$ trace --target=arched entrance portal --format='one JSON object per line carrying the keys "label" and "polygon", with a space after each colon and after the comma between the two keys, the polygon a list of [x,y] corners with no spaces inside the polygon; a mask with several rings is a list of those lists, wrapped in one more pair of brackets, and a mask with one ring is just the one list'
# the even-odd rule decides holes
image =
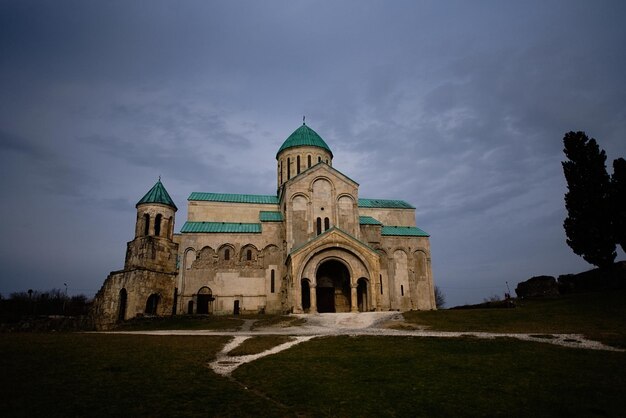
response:
{"label": "arched entrance portal", "polygon": [[357,304],[359,312],[367,312],[369,309],[368,301],[367,284],[367,280],[363,278],[360,278],[357,283]]}
{"label": "arched entrance portal", "polygon": [[196,314],[211,314],[213,311],[213,304],[214,298],[212,294],[212,290],[208,287],[205,286],[200,289],[197,294],[197,301]]}
{"label": "arched entrance portal", "polygon": [[321,264],[318,269],[316,275],[316,280],[317,284],[316,289],[317,309],[319,313],[330,312],[350,312],[351,308],[350,274],[346,266],[342,263],[336,260],[328,260]]}

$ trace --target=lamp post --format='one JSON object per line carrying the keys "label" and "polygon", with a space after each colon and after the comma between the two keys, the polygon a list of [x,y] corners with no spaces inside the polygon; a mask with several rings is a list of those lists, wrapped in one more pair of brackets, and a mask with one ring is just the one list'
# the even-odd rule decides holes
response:
{"label": "lamp post", "polygon": [[67,283],[63,283],[65,287],[65,296],[63,302],[63,315],[65,315],[66,304],[67,300],[67,290],[68,288]]}

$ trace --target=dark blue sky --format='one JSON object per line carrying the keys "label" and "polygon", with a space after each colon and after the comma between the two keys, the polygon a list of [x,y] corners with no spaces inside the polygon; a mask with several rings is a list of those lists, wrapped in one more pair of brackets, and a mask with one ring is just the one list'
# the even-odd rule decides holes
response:
{"label": "dark blue sky", "polygon": [[2,226],[0,293],[68,286],[70,293],[95,294],[109,272],[123,267],[126,240],[132,239],[136,203],[160,176],[179,208],[176,231],[186,219],[186,199],[192,191],[271,194],[275,192],[275,153],[283,141],[300,125],[302,116],[327,142],[335,154],[334,167],[359,182],[361,197],[406,199],[417,207],[417,225],[431,234],[433,275],[452,305],[477,302],[533,275],[578,272],[590,267],[567,247],[563,230],[565,184],[561,170],[563,133],[582,129],[599,141],[610,161],[626,154],[626,6],[620,1],[441,2],[437,1],[234,1],[19,1],[0,1],[0,185]]}

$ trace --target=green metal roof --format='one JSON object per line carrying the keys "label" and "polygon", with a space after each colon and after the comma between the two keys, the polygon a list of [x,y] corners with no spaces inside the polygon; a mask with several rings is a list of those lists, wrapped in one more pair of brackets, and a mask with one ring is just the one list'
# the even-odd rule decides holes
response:
{"label": "green metal roof", "polygon": [[157,182],[136,205],[137,208],[140,204],[144,204],[157,203],[167,205],[177,210],[177,208],[170,196],[159,179]]}
{"label": "green metal roof", "polygon": [[419,228],[415,227],[397,226],[383,226],[382,228],[381,235],[386,236],[408,236],[427,237],[431,236],[429,234]]}
{"label": "green metal roof", "polygon": [[402,200],[373,199],[358,198],[358,206],[365,208],[391,208],[412,209],[416,209],[412,205]]}
{"label": "green metal roof", "polygon": [[284,150],[290,148],[304,146],[310,146],[322,148],[328,151],[332,156],[332,152],[325,142],[314,130],[310,128],[304,123],[300,127],[293,132],[285,141],[279,149],[277,153],[276,158]]}
{"label": "green metal roof", "polygon": [[192,222],[186,221],[180,232],[183,233],[261,233],[262,231],[260,223],[241,223],[219,222]]}
{"label": "green metal roof", "polygon": [[265,204],[273,204],[277,205],[279,203],[277,195],[260,195],[238,194],[212,193],[196,192],[192,192],[187,201],[208,201],[221,202],[242,203]]}
{"label": "green metal roof", "polygon": [[382,226],[382,223],[376,219],[370,216],[359,216],[359,221],[360,225],[378,225]]}
{"label": "green metal roof", "polygon": [[261,222],[281,222],[283,221],[283,217],[281,212],[277,211],[261,211],[259,216]]}

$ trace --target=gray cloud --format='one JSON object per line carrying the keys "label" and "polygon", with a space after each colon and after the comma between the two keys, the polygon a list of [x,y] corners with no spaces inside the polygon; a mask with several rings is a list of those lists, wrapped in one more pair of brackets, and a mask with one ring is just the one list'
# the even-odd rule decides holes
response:
{"label": "gray cloud", "polygon": [[451,304],[476,302],[534,274],[556,274],[582,270],[588,267],[565,246],[562,228],[564,183],[561,172],[562,136],[568,130],[583,130],[597,138],[610,160],[626,154],[626,54],[620,40],[626,39],[626,28],[620,20],[626,10],[621,3],[556,2],[504,3],[354,1],[329,4],[305,1],[239,2],[33,2],[21,0],[0,3],[0,164],[0,193],[11,198],[0,209],[3,219],[10,219],[0,257],[6,268],[0,284],[2,294],[30,287],[44,289],[65,283],[94,294],[109,271],[122,267],[125,241],[132,237],[135,204],[160,176],[179,207],[177,226],[185,222],[185,201],[190,192],[275,193],[275,152],[287,136],[299,125],[302,115],[333,149],[335,167],[360,183],[362,197],[401,198],[415,204],[418,225],[431,233],[435,282],[444,289]]}

